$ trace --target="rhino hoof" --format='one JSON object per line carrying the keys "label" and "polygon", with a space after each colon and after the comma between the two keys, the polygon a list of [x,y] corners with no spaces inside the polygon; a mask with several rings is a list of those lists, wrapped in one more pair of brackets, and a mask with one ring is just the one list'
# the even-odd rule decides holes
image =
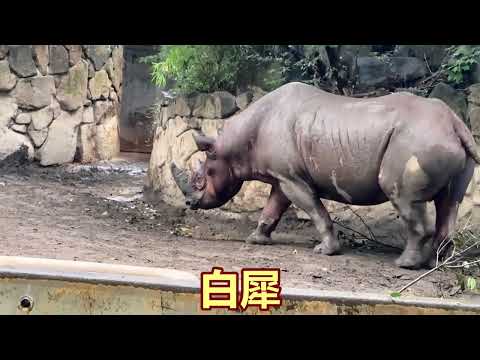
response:
{"label": "rhino hoof", "polygon": [[248,244],[265,245],[272,245],[273,243],[271,238],[264,235],[263,234],[253,233],[246,239],[246,243]]}
{"label": "rhino hoof", "polygon": [[314,253],[318,254],[322,254],[330,256],[333,255],[339,254],[341,250],[341,247],[338,245],[332,246],[328,246],[323,243],[325,242],[322,242],[322,243],[316,246],[315,247],[313,251]]}
{"label": "rhino hoof", "polygon": [[404,252],[399,258],[395,260],[395,265],[401,268],[403,268],[413,270],[417,270],[421,268],[425,263],[424,258],[420,252],[415,252],[411,251],[413,252]]}

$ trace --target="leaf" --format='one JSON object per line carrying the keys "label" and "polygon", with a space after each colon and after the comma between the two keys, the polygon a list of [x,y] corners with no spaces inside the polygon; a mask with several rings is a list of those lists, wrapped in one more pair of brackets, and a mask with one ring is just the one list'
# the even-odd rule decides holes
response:
{"label": "leaf", "polygon": [[469,290],[476,290],[477,286],[476,279],[472,277],[468,277],[466,283],[466,288]]}
{"label": "leaf", "polygon": [[401,293],[397,292],[393,292],[389,295],[393,298],[399,298],[401,295]]}

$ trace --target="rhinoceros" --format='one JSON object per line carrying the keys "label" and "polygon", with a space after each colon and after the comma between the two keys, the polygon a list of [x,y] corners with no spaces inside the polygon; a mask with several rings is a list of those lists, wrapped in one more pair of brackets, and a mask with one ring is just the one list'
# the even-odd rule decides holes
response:
{"label": "rhinoceros", "polygon": [[[331,219],[321,199],[359,206],[372,206],[390,201],[406,225],[407,239],[402,254],[394,261],[398,267],[413,269],[431,267],[439,244],[451,234],[455,227],[459,205],[462,201],[476,165],[480,163],[473,136],[461,119],[441,100],[423,98],[403,91],[375,98],[354,98],[332,94],[306,84],[293,82],[276,89],[226,121],[223,130],[216,139],[197,133],[194,137],[199,150],[206,153],[206,160],[197,164],[192,173],[185,169],[180,169],[173,161],[170,165],[173,178],[186,198],[186,205],[194,210],[218,208],[225,204],[239,192],[244,181],[257,180],[271,185],[271,191],[256,228],[245,241],[256,244],[272,244],[271,236],[282,216],[292,203],[309,215],[315,226],[319,236],[314,252],[329,255],[340,254],[342,246],[334,231]],[[436,226],[431,226],[426,211],[426,203],[433,200],[436,208]]]}

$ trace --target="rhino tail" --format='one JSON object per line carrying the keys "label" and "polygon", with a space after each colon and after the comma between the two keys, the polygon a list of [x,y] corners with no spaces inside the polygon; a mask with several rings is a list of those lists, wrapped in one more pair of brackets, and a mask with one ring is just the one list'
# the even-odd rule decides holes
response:
{"label": "rhino tail", "polygon": [[478,164],[480,164],[480,157],[476,149],[476,144],[472,134],[463,121],[456,116],[455,117],[456,121],[454,121],[454,127],[455,131],[461,142],[466,151],[473,160]]}

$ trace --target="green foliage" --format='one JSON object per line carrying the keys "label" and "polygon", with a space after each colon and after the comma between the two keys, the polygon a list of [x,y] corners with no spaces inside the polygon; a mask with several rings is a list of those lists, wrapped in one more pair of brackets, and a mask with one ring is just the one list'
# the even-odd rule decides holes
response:
{"label": "green foliage", "polygon": [[460,84],[464,82],[466,76],[472,69],[473,65],[479,62],[480,58],[480,46],[476,45],[456,45],[448,48],[449,59],[447,63],[443,65],[444,71],[445,69],[448,76],[448,81],[452,82],[456,84]]}
{"label": "green foliage", "polygon": [[277,56],[278,50],[275,45],[168,45],[162,47],[157,55],[146,57],[140,61],[151,65],[152,81],[157,85],[162,87],[166,86],[168,80],[175,80],[175,92],[186,94],[196,92],[211,92],[221,90],[233,92],[239,87],[250,85],[257,85],[268,91],[273,89],[284,83],[283,68],[281,64],[281,58]]}
{"label": "green foliage", "polygon": [[472,277],[467,277],[465,285],[466,289],[473,291],[475,291],[477,288],[477,284],[476,279]]}

